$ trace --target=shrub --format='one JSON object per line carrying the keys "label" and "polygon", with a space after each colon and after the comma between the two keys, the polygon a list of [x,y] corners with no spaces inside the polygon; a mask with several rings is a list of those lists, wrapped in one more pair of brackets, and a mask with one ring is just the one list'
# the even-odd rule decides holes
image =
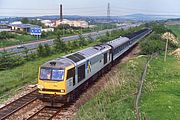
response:
{"label": "shrub", "polygon": [[44,47],[42,46],[44,45],[39,44],[37,51],[38,56],[41,57],[45,57],[46,56]]}
{"label": "shrub", "polygon": [[52,51],[49,45],[47,44],[45,44],[44,46],[45,54],[47,55],[49,55],[53,52]]}
{"label": "shrub", "polygon": [[5,31],[1,32],[0,33],[0,39],[4,39],[15,38],[15,34],[10,33]]}
{"label": "shrub", "polygon": [[55,48],[56,52],[64,52],[62,51],[66,50],[67,47],[65,43],[62,39],[60,34],[58,34],[56,39],[54,40]]}
{"label": "shrub", "polygon": [[[165,50],[166,40],[163,40],[161,37],[161,35],[155,33],[153,34],[149,37],[145,38],[140,44],[141,52],[143,54],[147,54],[145,55],[151,54],[157,52],[155,53],[159,53]],[[177,45],[176,45],[171,42],[169,42],[168,45],[168,49],[178,48],[177,47]]]}
{"label": "shrub", "polygon": [[141,42],[140,46],[142,51],[140,52],[143,54],[147,54],[145,55],[150,54],[157,52],[159,53],[165,49],[165,42],[159,39],[149,38],[147,38],[147,39],[142,42]]}
{"label": "shrub", "polygon": [[0,60],[0,70],[3,70],[12,68],[16,66],[21,65],[24,63],[25,63],[25,59],[19,56],[13,56],[5,55],[1,57]]}

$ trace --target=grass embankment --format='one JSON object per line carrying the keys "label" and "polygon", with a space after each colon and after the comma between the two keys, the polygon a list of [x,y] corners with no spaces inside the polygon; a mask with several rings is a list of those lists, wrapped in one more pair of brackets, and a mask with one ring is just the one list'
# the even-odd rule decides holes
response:
{"label": "grass embankment", "polygon": [[[49,60],[57,58],[62,56],[66,54],[64,53],[60,53],[62,54],[57,54],[44,58],[39,58],[34,61],[31,61],[24,64],[20,66],[10,69],[2,71],[0,71],[0,90],[0,97],[3,96],[8,93],[15,94],[14,90],[15,90],[25,85],[25,84],[36,83],[37,79],[38,71],[38,67],[42,64],[48,61]],[[98,44],[98,42],[93,42],[95,43],[92,43],[87,46],[85,46],[81,48],[76,49],[73,51],[72,52],[82,49],[86,48],[87,47],[92,46],[96,44]],[[8,99],[6,98],[10,96],[7,96],[3,99]],[[0,102],[1,102],[4,100],[2,99]]]}
{"label": "grass embankment", "polygon": [[126,63],[118,65],[115,71],[115,73],[109,76],[109,82],[107,82],[104,89],[93,98],[80,108],[80,109],[74,117],[74,120],[124,120],[135,119],[136,114],[134,112],[134,95],[130,95],[136,92],[137,85],[147,59],[145,58],[147,57],[138,57],[130,60]]}
{"label": "grass embankment", "polygon": [[180,31],[179,33],[180,29],[180,25],[170,25],[172,26],[168,26],[166,27],[170,29],[178,36],[176,37],[180,38]]}
{"label": "grass embankment", "polygon": [[[180,118],[180,71],[180,63],[178,59],[172,56],[168,56],[167,58],[167,62],[163,62],[163,55],[162,55],[157,58],[151,61],[146,80],[144,89],[145,89],[142,97],[141,104],[141,110],[143,114],[146,114],[148,119],[153,120],[179,120]],[[179,35],[180,28],[179,24],[178,26],[166,26],[170,29],[180,38],[180,33]]]}
{"label": "grass embankment", "polygon": [[142,113],[146,113],[148,119],[151,120],[179,120],[180,118],[180,87],[179,89],[180,83],[180,63],[178,59],[172,56],[168,56],[167,58],[167,62],[163,62],[163,56],[161,56],[157,58],[152,60],[150,64],[144,88],[144,92],[142,96],[141,103],[141,109]]}

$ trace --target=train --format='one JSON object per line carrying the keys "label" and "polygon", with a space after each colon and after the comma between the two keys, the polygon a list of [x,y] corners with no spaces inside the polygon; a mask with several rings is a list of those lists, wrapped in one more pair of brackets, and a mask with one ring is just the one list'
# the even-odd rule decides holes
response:
{"label": "train", "polygon": [[38,85],[39,97],[41,100],[48,101],[50,100],[54,102],[67,102],[71,101],[75,98],[82,92],[86,90],[89,84],[93,81],[94,81],[105,72],[106,72],[111,69],[113,63],[136,44],[143,38],[148,35],[153,31],[149,28],[145,28],[137,32],[135,32],[124,37],[120,37],[114,40],[101,44],[96,45],[67,55],[53,60],[51,60],[43,64],[39,67],[38,81]]}

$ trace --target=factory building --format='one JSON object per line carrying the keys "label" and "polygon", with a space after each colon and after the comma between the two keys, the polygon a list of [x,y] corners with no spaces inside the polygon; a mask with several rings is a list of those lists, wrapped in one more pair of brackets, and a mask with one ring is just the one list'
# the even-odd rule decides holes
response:
{"label": "factory building", "polygon": [[88,28],[89,27],[88,22],[84,21],[76,20],[78,21],[73,21],[65,19],[62,20],[64,21],[57,20],[56,23],[56,27],[61,24],[67,24],[73,27],[75,27]]}
{"label": "factory building", "polygon": [[41,27],[37,25],[25,24],[11,24],[10,27],[11,25],[11,30],[18,31],[24,31],[31,34],[32,35],[41,35],[41,30],[42,28]]}

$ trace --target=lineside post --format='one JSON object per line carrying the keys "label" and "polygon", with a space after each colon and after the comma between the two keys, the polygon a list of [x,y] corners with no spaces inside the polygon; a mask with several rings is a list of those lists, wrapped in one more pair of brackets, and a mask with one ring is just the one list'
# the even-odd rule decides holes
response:
{"label": "lineside post", "polygon": [[168,43],[168,39],[166,39],[166,44],[165,51],[164,62],[166,62],[167,56]]}

